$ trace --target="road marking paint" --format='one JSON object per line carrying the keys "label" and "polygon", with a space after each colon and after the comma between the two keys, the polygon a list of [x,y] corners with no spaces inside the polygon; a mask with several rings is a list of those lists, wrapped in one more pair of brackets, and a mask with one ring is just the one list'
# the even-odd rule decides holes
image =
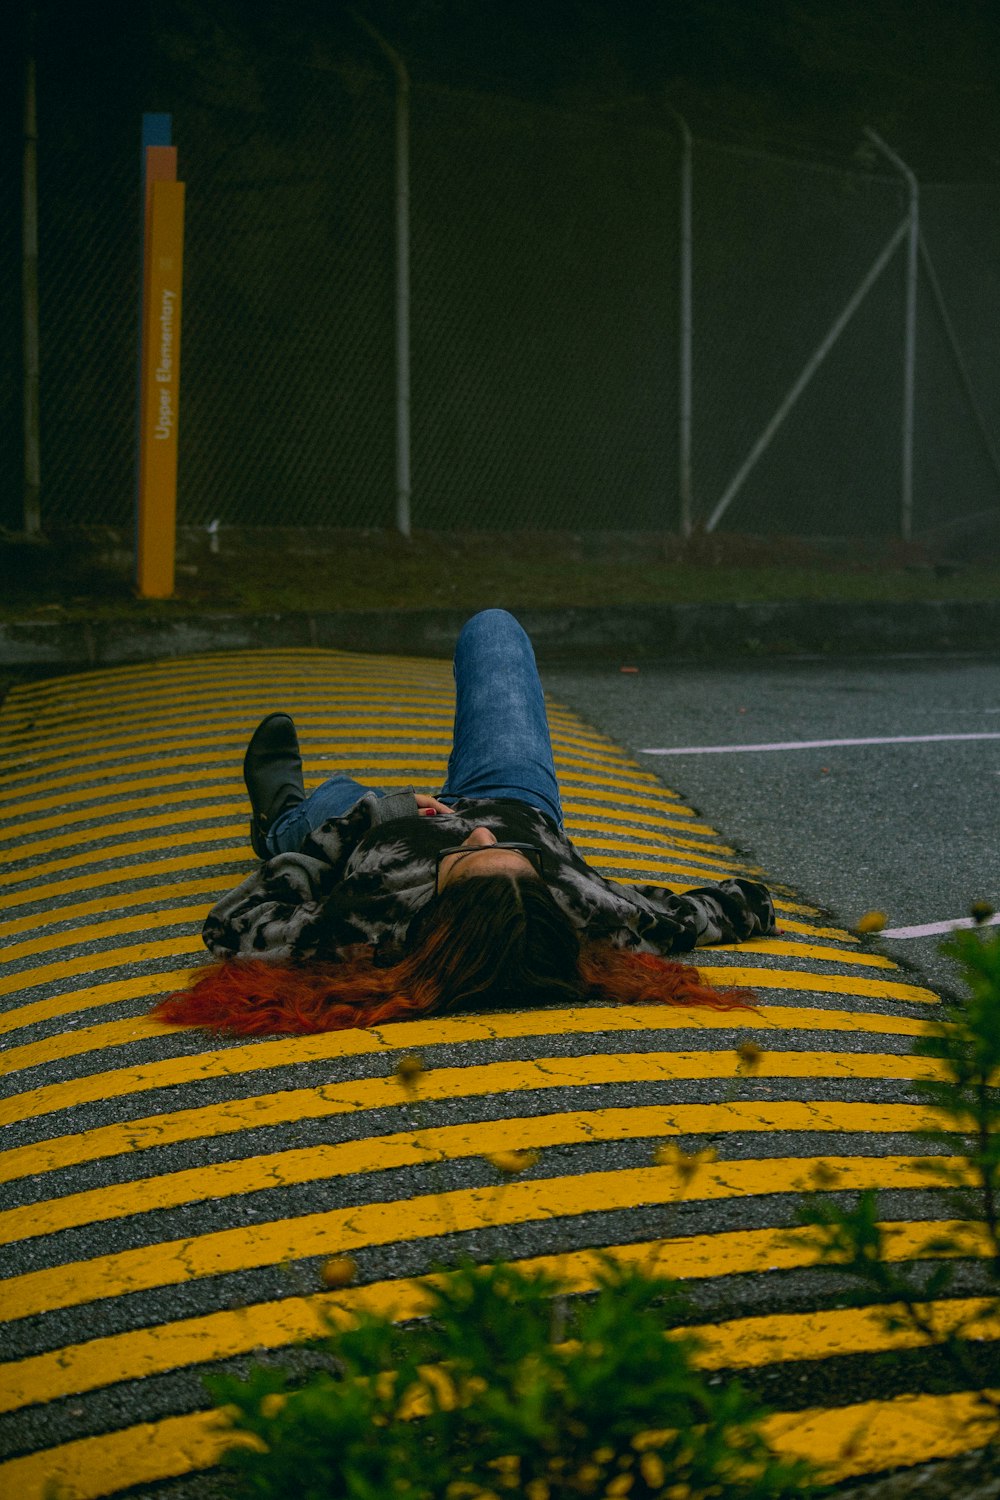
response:
{"label": "road marking paint", "polygon": [[644,748],[638,753],[657,756],[777,751],[876,745],[995,740],[1000,739],[1000,732],[979,732],[975,733],[954,733],[905,736],[868,737],[780,742],[656,748]]}
{"label": "road marking paint", "polygon": [[40,932],[72,922],[86,923],[88,918],[105,916],[112,911],[126,912],[165,900],[204,894],[206,905],[217,899],[215,893],[233,888],[232,874],[202,876],[191,880],[109,893],[93,900],[52,908],[46,912],[0,922],[0,938],[14,937],[25,932]]}
{"label": "road marking paint", "polygon": [[844,951],[816,944],[767,938],[753,938],[741,943],[711,945],[713,955],[722,952],[738,953],[751,960],[757,955],[788,956],[825,962],[884,968],[898,972],[897,966],[892,960],[877,954]]}
{"label": "road marking paint", "polygon": [[707,883],[733,878],[734,874],[742,872],[742,866],[727,866],[719,863],[708,865],[704,868],[664,859],[654,860],[631,859],[627,862],[606,856],[595,855],[587,861],[594,869],[620,881],[629,881],[630,873],[677,876]]}
{"label": "road marking paint", "polygon": [[983,922],[978,922],[970,917],[960,918],[920,925],[883,929],[878,935],[884,938],[909,939],[948,933],[952,931],[973,928],[979,926],[991,926],[1000,924],[1000,913],[995,913]]}
{"label": "road marking paint", "polygon": [[[140,975],[124,980],[116,980],[21,1005],[16,1008],[0,1013],[0,1034],[8,1033],[49,1020],[124,1001],[158,997],[181,988],[190,981],[193,970],[189,967]],[[75,1022],[60,1035],[67,1037],[75,1033]],[[152,1024],[142,1017],[133,1022],[140,1026]],[[133,1023],[119,1022],[120,1027]]]}
{"label": "road marking paint", "polygon": [[[788,1030],[796,1029],[918,1035],[925,1031],[925,1021],[877,1013],[819,1010],[761,1004],[733,1019],[733,1013],[707,1009],[650,1005],[635,1009],[631,1006],[595,1007],[580,1011],[509,1012],[477,1023],[475,1016],[397,1023],[406,1029],[398,1032],[390,1025],[350,1033],[371,1036],[375,1050],[432,1045],[439,1040],[460,1043],[510,1037],[666,1029],[740,1029],[761,1027]],[[91,987],[20,1007],[0,1015],[0,1034],[60,1016],[148,995],[157,996],[183,987],[193,971],[184,968]],[[286,1037],[275,1043],[256,1042],[255,1056],[265,1044],[278,1047],[290,1063],[300,1059],[297,1049],[316,1040],[333,1050],[323,1055],[340,1055],[343,1049],[335,1039],[346,1035],[338,1032],[311,1038]],[[177,1030],[140,1018],[133,1022],[108,1023],[110,1028],[119,1027],[129,1040],[131,1025],[149,1025],[158,1036]],[[103,1046],[115,1045],[113,1030],[108,1030]],[[435,1029],[447,1025],[447,1036]]]}
{"label": "road marking paint", "polygon": [[[963,1392],[941,1396],[907,1395],[884,1401],[875,1400],[846,1407],[814,1409],[789,1413],[774,1413],[762,1421],[761,1431],[779,1451],[787,1458],[801,1457],[820,1465],[829,1481],[960,1455],[993,1441],[996,1429],[995,1412],[975,1392]],[[987,1393],[994,1408],[1000,1398],[999,1389]]]}
{"label": "road marking paint", "polygon": [[[131,835],[144,846],[163,847],[164,839],[144,837],[157,829],[170,828],[173,841],[179,842],[190,825],[201,838],[242,836],[249,819],[249,808],[245,798],[203,807],[163,809],[163,800],[159,802],[157,811],[138,818],[119,818],[113,808],[102,821],[85,830],[76,829],[32,841],[13,836],[10,857],[16,861],[39,860],[65,849],[75,849],[80,864],[103,855],[103,842],[111,838],[123,839]],[[29,872],[22,868],[16,874],[22,881]]]}
{"label": "road marking paint", "polygon": [[737,1102],[600,1109],[410,1130],[332,1144],[319,1144],[187,1169],[79,1192],[0,1212],[0,1245],[26,1240],[85,1224],[128,1218],[138,1214],[337,1177],[354,1176],[486,1154],[501,1149],[541,1148],[597,1141],[653,1140],[667,1136],[788,1131],[836,1133],[866,1132],[907,1134],[926,1128],[945,1130],[953,1123],[946,1114],[913,1104],[846,1103],[838,1101]]}
{"label": "road marking paint", "polygon": [[[0,1181],[116,1154],[303,1119],[316,1119],[397,1105],[405,1101],[393,1075],[309,1088],[287,1089],[208,1106],[154,1115],[122,1125],[109,1125],[0,1153]],[[421,1098],[455,1100],[532,1090],[565,1089],[610,1084],[745,1078],[736,1050],[719,1051],[599,1054],[432,1069],[421,1076]],[[238,1057],[247,1049],[235,1048],[229,1053],[175,1058],[44,1086],[0,1101],[0,1124],[34,1118],[81,1104],[265,1068],[267,1061]],[[942,1060],[894,1054],[781,1051],[771,1048],[760,1058],[755,1078],[930,1081],[946,1076]],[[367,1049],[358,1041],[347,1049],[356,1054]]]}
{"label": "road marking paint", "polygon": [[[173,908],[167,907],[135,915],[70,927],[61,926],[60,930],[19,943],[5,944],[1,963],[15,962],[19,959],[95,941],[108,937],[120,936],[141,931],[154,932],[173,925],[186,924],[199,931],[211,904],[207,898],[196,905]],[[232,884],[228,877],[221,877],[227,886]]]}
{"label": "road marking paint", "polygon": [[[47,903],[61,896],[99,887],[110,887],[137,880],[145,881],[158,876],[192,870],[203,870],[214,877],[218,866],[243,865],[243,873],[229,880],[230,887],[243,877],[256,862],[248,847],[205,850],[182,856],[151,860],[37,885],[33,881],[20,891],[8,890],[3,896],[4,908],[9,910],[17,906]],[[111,899],[117,899],[119,892],[113,894]],[[133,857],[136,851],[132,848],[129,852]]]}
{"label": "road marking paint", "polygon": [[781,988],[806,991],[821,991],[838,994],[850,994],[881,999],[893,999],[923,1004],[940,1004],[940,996],[926,988],[899,982],[831,974],[815,974],[805,971],[756,968],[728,968],[706,965],[698,962],[698,970],[708,982],[717,986],[746,986],[754,988]]}
{"label": "road marking paint", "polygon": [[[448,1235],[582,1215],[671,1205],[682,1191],[686,1203],[808,1192],[813,1185],[809,1175],[816,1163],[806,1158],[772,1158],[762,1161],[717,1162],[705,1167],[681,1189],[674,1167],[652,1166],[503,1183],[499,1186],[455,1189],[393,1201],[358,1205],[268,1222],[242,1223],[232,1228],[168,1241],[13,1276],[0,1281],[0,1317],[10,1321],[115,1296],[327,1254]],[[919,1156],[865,1157],[824,1156],[839,1191],[886,1190],[923,1190],[941,1184]],[[963,1158],[934,1156],[934,1162],[952,1168],[957,1180],[965,1164]]]}
{"label": "road marking paint", "polygon": [[860,938],[857,934],[841,928],[817,926],[811,923],[803,923],[790,920],[782,920],[778,932],[788,932],[801,933],[808,936],[827,938],[838,942],[856,944],[860,943]]}
{"label": "road marking paint", "polygon": [[[959,1455],[992,1440],[994,1422],[979,1395],[965,1392],[942,1396],[907,1396],[834,1408],[814,1408],[770,1415],[762,1422],[762,1431],[781,1456],[821,1462],[829,1482],[890,1468]],[[154,1483],[209,1468],[218,1463],[224,1446],[224,1425],[217,1410],[166,1418],[98,1436],[80,1439],[0,1465],[0,1478],[10,1494],[41,1495],[47,1484],[66,1488],[75,1500],[98,1500],[119,1490],[125,1475],[130,1486]],[[1000,1389],[988,1393],[994,1402],[1000,1400]]]}
{"label": "road marking paint", "polygon": [[13,993],[54,981],[60,981],[82,974],[94,974],[131,964],[149,962],[166,957],[190,956],[192,967],[205,961],[206,956],[200,940],[200,933],[190,933],[176,937],[153,940],[132,946],[106,950],[8,974],[0,974],[0,995]]}
{"label": "road marking paint", "polygon": [[49,861],[26,870],[10,871],[0,879],[0,885],[34,887],[36,879],[75,870],[86,869],[87,865],[109,863],[113,868],[98,871],[98,882],[110,883],[126,878],[113,869],[115,860],[131,860],[145,851],[154,852],[179,846],[201,845],[200,858],[205,865],[212,865],[223,853],[238,850],[244,862],[251,863],[254,857],[250,851],[249,834],[228,834],[224,828],[186,830],[145,839],[139,838],[94,850],[82,857],[71,857]]}
{"label": "road marking paint", "polygon": [[[341,1324],[362,1311],[402,1322],[428,1314],[427,1286],[444,1283],[446,1276],[432,1273],[426,1276],[376,1282],[306,1297],[295,1296],[110,1335],[0,1366],[0,1410],[7,1411],[100,1388],[113,1381],[133,1380],[202,1362],[235,1358],[259,1348],[276,1350],[323,1333],[327,1317]],[[607,1252],[584,1250],[517,1260],[524,1273],[556,1276],[573,1294],[589,1292],[597,1285],[606,1252],[621,1265],[642,1267],[650,1275],[670,1275],[682,1280],[813,1267],[817,1257],[812,1229],[796,1227],[783,1230],[740,1230],[611,1246]],[[881,1223],[888,1260],[918,1259],[928,1240],[945,1234],[960,1241],[964,1258],[988,1257],[991,1252],[985,1226],[962,1221],[930,1221]]]}
{"label": "road marking paint", "polygon": [[651,828],[630,830],[627,824],[618,829],[618,825],[596,826],[596,819],[566,818],[566,829],[578,849],[605,849],[620,850],[631,855],[647,853],[651,847],[672,852],[681,850],[690,858],[697,852],[702,858],[737,858],[735,851],[720,841],[684,838],[672,833],[661,833]]}

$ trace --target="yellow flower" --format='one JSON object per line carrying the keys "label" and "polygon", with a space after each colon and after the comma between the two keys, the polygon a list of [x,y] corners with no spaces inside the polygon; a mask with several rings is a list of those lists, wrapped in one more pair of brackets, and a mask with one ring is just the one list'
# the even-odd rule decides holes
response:
{"label": "yellow flower", "polygon": [[760,1066],[765,1053],[754,1041],[748,1041],[740,1045],[736,1050],[740,1066],[745,1068],[747,1072],[755,1072]]}
{"label": "yellow flower", "polygon": [[643,1452],[663,1446],[670,1435],[667,1430],[646,1430],[635,1435],[631,1441],[631,1445],[636,1451]]}
{"label": "yellow flower", "polygon": [[857,924],[856,930],[860,933],[876,933],[881,931],[885,928],[888,919],[885,912],[878,910],[870,910],[862,915]]}
{"label": "yellow flower", "polygon": [[718,1160],[717,1152],[711,1148],[707,1148],[694,1154],[689,1154],[674,1143],[658,1149],[653,1157],[656,1165],[670,1167],[676,1172],[683,1186],[687,1186],[702,1167]]}
{"label": "yellow flower", "polygon": [[611,1480],[604,1492],[606,1500],[616,1500],[620,1497],[626,1496],[634,1486],[634,1476],[623,1474]]}
{"label": "yellow flower", "polygon": [[525,1489],[526,1500],[550,1500],[551,1491],[549,1485],[544,1479],[536,1478],[529,1482]]}
{"label": "yellow flower", "polygon": [[416,1081],[425,1070],[421,1057],[416,1054],[408,1054],[399,1061],[394,1070],[394,1077],[407,1092],[416,1093]]}
{"label": "yellow flower", "polygon": [[650,1489],[656,1490],[662,1488],[666,1477],[666,1469],[662,1459],[658,1454],[651,1452],[645,1452],[640,1461],[639,1468],[644,1480]]}
{"label": "yellow flower", "polygon": [[536,1164],[539,1158],[539,1151],[530,1149],[520,1149],[486,1154],[484,1159],[505,1176],[515,1176],[527,1170]]}
{"label": "yellow flower", "polygon": [[328,1288],[339,1288],[348,1286],[353,1282],[357,1274],[356,1264],[350,1257],[340,1256],[332,1259],[323,1266],[321,1273],[321,1279]]}

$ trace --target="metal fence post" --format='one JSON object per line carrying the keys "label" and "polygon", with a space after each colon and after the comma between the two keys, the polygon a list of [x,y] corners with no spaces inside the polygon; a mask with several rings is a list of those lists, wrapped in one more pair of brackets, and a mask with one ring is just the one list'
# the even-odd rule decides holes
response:
{"label": "metal fence post", "polygon": [[916,325],[919,231],[919,189],[915,174],[873,129],[866,127],[866,133],[875,146],[883,153],[904,177],[909,191],[909,221],[907,251],[902,442],[900,535],[905,542],[912,538],[913,492],[914,408],[916,355]]}
{"label": "metal fence post", "polygon": [[396,363],[396,521],[399,532],[407,539],[411,534],[411,422],[410,333],[410,261],[409,142],[410,82],[405,62],[364,16],[351,9],[351,14],[361,27],[375,42],[391,64],[396,78],[395,111],[395,241],[396,263],[395,313]]}
{"label": "metal fence post", "polygon": [[22,266],[23,432],[23,517],[25,535],[38,537],[41,532],[40,494],[39,372],[40,354],[39,333],[36,66],[34,51],[34,7],[28,11],[28,33],[24,72]]}
{"label": "metal fence post", "polygon": [[668,106],[680,128],[682,136],[680,184],[679,349],[679,513],[681,534],[685,539],[690,537],[693,525],[692,470],[692,135],[686,121],[673,106]]}

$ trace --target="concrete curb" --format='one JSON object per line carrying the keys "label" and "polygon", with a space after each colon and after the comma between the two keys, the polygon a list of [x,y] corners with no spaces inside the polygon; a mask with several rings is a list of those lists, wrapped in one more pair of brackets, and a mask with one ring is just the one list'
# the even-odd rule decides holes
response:
{"label": "concrete curb", "polygon": [[[825,601],[570,607],[512,609],[533,639],[539,659],[701,659],[783,655],[947,651],[991,652],[1000,650],[1000,600],[905,603],[841,603]],[[204,613],[178,617],[0,621],[0,667],[84,670],[183,655],[235,650],[316,647],[448,658],[458,633],[471,610],[455,608],[270,614]]]}

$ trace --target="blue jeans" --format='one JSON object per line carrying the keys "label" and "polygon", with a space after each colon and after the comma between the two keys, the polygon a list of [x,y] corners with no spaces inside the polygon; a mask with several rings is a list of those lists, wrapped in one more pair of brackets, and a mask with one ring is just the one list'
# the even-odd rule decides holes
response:
{"label": "blue jeans", "polygon": [[[450,805],[459,799],[515,799],[545,811],[561,829],[563,820],[542,689],[530,640],[513,616],[501,609],[487,609],[473,616],[464,626],[457,641],[453,667],[456,686],[456,705],[452,747],[445,783],[437,797]],[[309,833],[329,819],[344,815],[370,789],[384,796],[383,789],[367,787],[343,774],[333,776],[277,819],[266,837],[271,854],[299,851]]]}

